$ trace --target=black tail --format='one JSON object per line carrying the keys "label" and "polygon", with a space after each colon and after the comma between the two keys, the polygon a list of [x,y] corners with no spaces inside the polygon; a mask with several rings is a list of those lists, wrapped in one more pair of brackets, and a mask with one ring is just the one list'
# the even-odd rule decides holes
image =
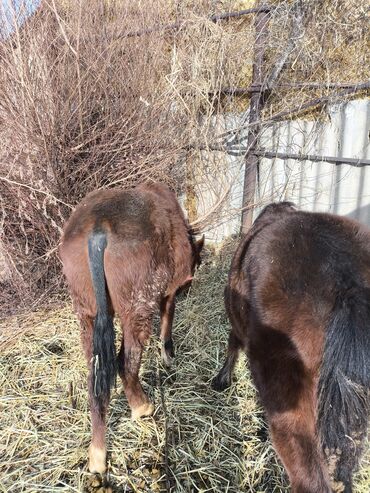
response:
{"label": "black tail", "polygon": [[101,412],[102,412],[110,396],[110,390],[115,381],[116,371],[116,361],[115,338],[113,319],[109,311],[107,299],[106,284],[104,269],[104,252],[107,245],[106,234],[102,231],[95,231],[89,238],[88,243],[89,261],[89,265],[96,298],[97,310],[96,316],[94,322],[93,347],[92,374],[93,397]]}
{"label": "black tail", "polygon": [[366,288],[353,288],[346,293],[337,303],[327,330],[319,384],[318,425],[321,441],[326,454],[340,451],[340,457],[337,465],[336,480],[344,483],[346,493],[351,491],[352,473],[357,466],[358,459],[362,450],[362,442],[366,435],[368,422],[370,403],[369,399],[370,379],[370,290]]}

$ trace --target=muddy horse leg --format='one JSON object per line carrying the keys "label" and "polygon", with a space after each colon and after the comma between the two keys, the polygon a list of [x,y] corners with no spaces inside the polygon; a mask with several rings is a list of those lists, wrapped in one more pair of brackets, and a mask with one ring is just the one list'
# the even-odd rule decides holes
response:
{"label": "muddy horse leg", "polygon": [[106,429],[105,419],[109,402],[104,403],[102,408],[98,407],[94,398],[94,387],[92,379],[92,370],[91,366],[93,343],[93,331],[94,321],[93,317],[85,316],[80,316],[81,332],[81,340],[87,362],[90,367],[88,381],[89,401],[91,417],[92,435],[91,443],[89,447],[89,471],[93,473],[98,473],[103,474],[106,469],[106,443],[105,439]]}
{"label": "muddy horse leg", "polygon": [[175,307],[175,297],[173,294],[162,299],[160,306],[160,313],[161,317],[160,326],[160,338],[162,343],[161,354],[162,360],[166,367],[170,367],[174,356],[174,350],[172,336],[172,327],[174,315]]}
{"label": "muddy horse leg", "polygon": [[118,357],[118,368],[119,374],[122,380],[125,394],[132,413],[132,419],[138,419],[138,418],[151,415],[154,411],[154,407],[146,395],[141,385],[139,378],[139,372],[143,348],[149,336],[150,332],[151,320],[141,320],[131,317],[130,318],[122,317],[121,320],[122,324],[123,336],[120,351]]}

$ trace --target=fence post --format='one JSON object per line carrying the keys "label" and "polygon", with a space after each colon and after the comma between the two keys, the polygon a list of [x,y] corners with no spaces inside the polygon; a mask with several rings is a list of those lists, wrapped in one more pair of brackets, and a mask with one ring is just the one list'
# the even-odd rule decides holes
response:
{"label": "fence post", "polygon": [[264,102],[264,91],[262,90],[264,81],[264,75],[263,71],[264,65],[264,56],[268,33],[268,25],[270,17],[270,12],[263,11],[255,13],[255,37],[252,78],[249,119],[249,124],[247,144],[248,151],[245,158],[245,166],[242,207],[243,207],[242,216],[241,233],[246,233],[252,225],[253,211],[252,205],[254,201],[256,184],[259,162],[259,156],[255,154],[258,144],[258,140],[261,130],[261,125],[255,123],[260,121],[260,117]]}

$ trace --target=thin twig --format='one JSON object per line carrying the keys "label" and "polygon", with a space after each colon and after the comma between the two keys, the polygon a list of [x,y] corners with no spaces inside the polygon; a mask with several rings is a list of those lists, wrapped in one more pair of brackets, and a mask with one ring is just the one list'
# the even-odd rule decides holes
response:
{"label": "thin twig", "polygon": [[302,40],[304,33],[304,20],[305,18],[302,0],[297,0],[292,8],[292,15],[290,16],[292,24],[291,30],[285,47],[279,58],[275,62],[263,86],[263,90],[267,91],[272,89],[275,83],[281,74],[282,70],[291,54],[296,48],[299,40]]}
{"label": "thin twig", "polygon": [[58,12],[55,4],[55,0],[52,0],[53,10],[54,14],[59,26],[59,28],[67,45],[72,52],[75,56],[77,58],[78,58],[78,54],[71,44],[66,33],[65,29],[64,29],[62,20]]}
{"label": "thin twig", "polygon": [[15,181],[3,176],[0,176],[0,180],[1,180],[9,184],[21,187],[26,188],[34,192],[42,194],[52,199],[52,200],[62,204],[72,210],[73,206],[57,198],[53,195],[43,190],[38,189],[26,184]]}

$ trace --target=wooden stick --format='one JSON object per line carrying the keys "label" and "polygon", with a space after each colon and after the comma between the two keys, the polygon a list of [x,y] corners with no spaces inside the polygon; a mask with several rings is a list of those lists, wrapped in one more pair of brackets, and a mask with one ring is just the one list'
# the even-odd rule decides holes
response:
{"label": "wooden stick", "polygon": [[[223,20],[228,20],[232,18],[237,18],[242,16],[251,14],[256,13],[263,13],[269,12],[274,9],[274,6],[264,5],[259,6],[261,7],[256,7],[242,10],[238,11],[232,11],[220,14],[213,15],[208,17],[209,21],[216,22]],[[184,20],[175,23],[164,25],[159,25],[149,28],[137,31],[129,32],[116,37],[116,39],[130,37],[137,37],[157,32],[166,31],[172,31],[181,29],[184,25],[190,22],[189,20]]]}

